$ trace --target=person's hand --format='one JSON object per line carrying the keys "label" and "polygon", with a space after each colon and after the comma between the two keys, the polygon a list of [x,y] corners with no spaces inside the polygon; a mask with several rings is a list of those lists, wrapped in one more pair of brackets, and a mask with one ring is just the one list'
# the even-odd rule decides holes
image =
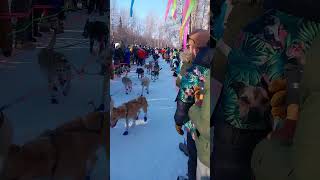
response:
{"label": "person's hand", "polygon": [[177,134],[184,135],[184,131],[182,130],[182,126],[176,125],[175,124],[176,131],[179,133]]}

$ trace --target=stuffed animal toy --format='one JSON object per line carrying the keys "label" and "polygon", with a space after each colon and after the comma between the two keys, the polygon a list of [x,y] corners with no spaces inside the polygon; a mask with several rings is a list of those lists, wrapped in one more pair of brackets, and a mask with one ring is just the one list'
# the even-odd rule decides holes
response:
{"label": "stuffed animal toy", "polygon": [[287,91],[286,93],[287,83],[285,79],[283,79],[272,80],[268,88],[269,92],[272,96],[270,103],[271,107],[272,107],[271,112],[274,120],[275,119],[285,119],[286,117],[286,97]]}

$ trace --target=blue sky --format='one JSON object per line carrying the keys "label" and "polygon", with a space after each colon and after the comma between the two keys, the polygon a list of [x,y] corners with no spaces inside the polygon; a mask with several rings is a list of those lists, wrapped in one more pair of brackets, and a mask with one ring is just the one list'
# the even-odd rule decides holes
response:
{"label": "blue sky", "polygon": [[[167,0],[135,0],[133,8],[133,13],[137,16],[143,18],[145,18],[148,14],[148,13],[152,11],[156,15],[163,20],[167,3]],[[117,0],[117,5],[121,8],[123,8],[130,9],[131,1],[132,0]]]}

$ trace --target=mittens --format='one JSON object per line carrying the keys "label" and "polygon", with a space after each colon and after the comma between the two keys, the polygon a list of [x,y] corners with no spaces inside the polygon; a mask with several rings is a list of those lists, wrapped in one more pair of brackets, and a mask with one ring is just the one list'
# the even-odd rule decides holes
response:
{"label": "mittens", "polygon": [[275,131],[272,135],[272,137],[281,138],[279,139],[288,140],[292,140],[293,137],[295,132],[296,126],[296,122],[298,121],[294,120],[286,119],[284,122],[284,126],[281,128]]}
{"label": "mittens", "polygon": [[269,91],[272,95],[273,93],[270,103],[272,108],[271,112],[274,119],[279,119],[283,120],[283,126],[276,130],[272,133],[272,137],[276,137],[287,140],[291,140],[293,138],[296,127],[296,121],[298,120],[299,112],[299,106],[296,104],[292,104],[288,105],[286,104],[287,96],[287,81],[284,79],[279,79],[271,82],[269,87]]}

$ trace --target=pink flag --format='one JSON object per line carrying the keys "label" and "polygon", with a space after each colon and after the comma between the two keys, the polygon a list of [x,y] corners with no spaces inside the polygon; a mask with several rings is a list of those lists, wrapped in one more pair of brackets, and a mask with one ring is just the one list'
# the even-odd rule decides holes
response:
{"label": "pink flag", "polygon": [[173,2],[173,0],[168,0],[168,3],[166,9],[165,15],[165,19],[166,21],[169,11],[170,7]]}
{"label": "pink flag", "polygon": [[186,1],[184,5],[182,17],[183,21],[182,19],[182,23],[186,17],[186,14],[190,4],[190,0],[186,0]]}
{"label": "pink flag", "polygon": [[187,38],[189,27],[190,17],[189,17],[185,27],[184,30],[183,45],[183,49],[186,50],[187,48]]}

